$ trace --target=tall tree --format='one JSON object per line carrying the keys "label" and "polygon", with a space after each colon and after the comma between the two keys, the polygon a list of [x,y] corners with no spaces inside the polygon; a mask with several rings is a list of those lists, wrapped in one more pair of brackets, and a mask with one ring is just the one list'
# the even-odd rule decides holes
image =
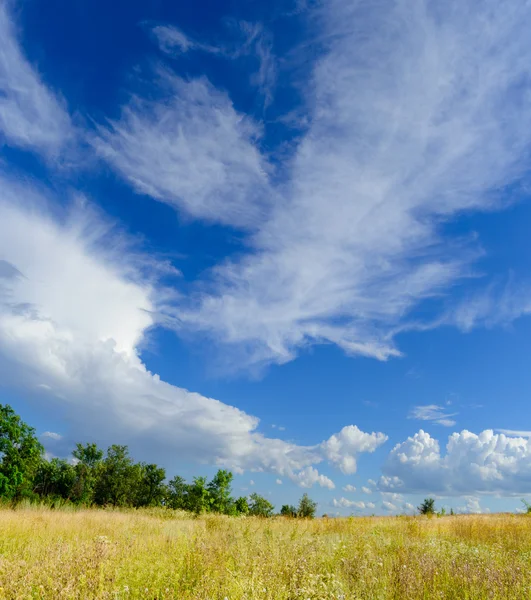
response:
{"label": "tall tree", "polygon": [[187,502],[187,509],[198,514],[210,511],[211,497],[207,485],[207,477],[195,477],[192,484],[188,487]]}
{"label": "tall tree", "polygon": [[78,443],[72,454],[76,462],[75,468],[76,474],[76,480],[73,487],[71,499],[80,503],[89,505],[94,502],[94,492],[95,486],[101,466],[104,452],[93,443],[82,444]]}
{"label": "tall tree", "polygon": [[125,506],[134,504],[134,496],[140,479],[141,471],[140,465],[135,465],[132,460],[129,454],[128,447],[123,445],[112,445],[108,450],[105,458],[102,463],[95,486],[95,502],[100,505],[110,504],[116,506]]}
{"label": "tall tree", "polygon": [[166,490],[164,484],[166,477],[166,473],[164,468],[159,467],[155,464],[140,464],[140,479],[138,488],[136,494],[135,506],[153,506],[160,505],[165,495]]}
{"label": "tall tree", "polygon": [[299,502],[299,505],[297,513],[299,517],[306,518],[314,518],[316,511],[317,507],[317,503],[310,499],[307,493],[304,493]]}
{"label": "tall tree", "polygon": [[227,514],[229,513],[233,502],[231,495],[231,483],[234,475],[229,471],[220,469],[208,485],[208,489],[210,496],[211,502],[210,506],[212,511]]}
{"label": "tall tree", "polygon": [[35,429],[25,424],[9,405],[0,405],[0,496],[11,499],[18,499],[25,496],[30,496],[33,492],[33,480],[43,456],[44,449],[36,437]]}
{"label": "tall tree", "polygon": [[176,475],[170,480],[168,484],[167,503],[170,508],[184,510],[188,509],[188,497],[189,487],[183,477]]}

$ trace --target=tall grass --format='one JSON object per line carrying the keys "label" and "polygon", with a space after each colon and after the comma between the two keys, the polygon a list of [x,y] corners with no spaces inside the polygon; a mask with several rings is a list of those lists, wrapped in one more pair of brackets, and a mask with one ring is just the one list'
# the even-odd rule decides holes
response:
{"label": "tall grass", "polygon": [[27,506],[16,510],[0,509],[0,598],[11,599],[41,598],[104,599],[269,599],[273,600],[360,599],[516,599],[531,598],[531,518],[524,515],[460,516],[429,519],[419,517],[324,519],[309,521],[282,519],[232,518],[220,516],[193,518],[184,513],[165,511],[50,510],[44,507]]}

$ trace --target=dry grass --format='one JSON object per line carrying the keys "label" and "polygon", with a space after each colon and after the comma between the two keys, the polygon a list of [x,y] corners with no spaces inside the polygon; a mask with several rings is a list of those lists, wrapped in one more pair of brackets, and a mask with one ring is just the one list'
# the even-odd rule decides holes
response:
{"label": "dry grass", "polygon": [[159,511],[118,512],[98,510],[72,512],[25,508],[18,510],[0,510],[0,598],[145,599],[272,599],[276,600],[337,599],[471,599],[496,598],[505,600],[531,598],[531,518],[517,515],[463,516],[436,518],[380,518],[297,520],[212,517],[194,519],[182,514]]}

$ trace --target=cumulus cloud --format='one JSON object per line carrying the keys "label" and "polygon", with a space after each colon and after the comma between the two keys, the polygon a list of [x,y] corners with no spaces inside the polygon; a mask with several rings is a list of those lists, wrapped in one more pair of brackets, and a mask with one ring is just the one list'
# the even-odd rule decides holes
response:
{"label": "cumulus cloud", "polygon": [[372,453],[385,442],[388,438],[384,433],[370,433],[362,432],[357,426],[350,425],[343,428],[339,433],[332,436],[325,442],[321,443],[321,449],[330,463],[337,465],[344,474],[351,474],[355,473],[357,469],[356,454],[360,452],[365,452]]}
{"label": "cumulus cloud", "polygon": [[335,485],[332,480],[318,472],[314,467],[309,466],[296,473],[290,475],[290,478],[300,486],[304,488],[309,488],[316,484],[329,489],[334,489]]}
{"label": "cumulus cloud", "polygon": [[[176,312],[176,329],[202,330],[244,354],[237,364],[283,363],[293,358],[301,346],[325,342],[336,344],[349,353],[385,359],[399,354],[393,335],[407,328],[426,326],[411,319],[411,310],[424,300],[437,298],[449,285],[470,274],[470,263],[480,251],[460,240],[441,240],[438,225],[466,210],[491,209],[499,205],[499,190],[519,179],[527,168],[531,133],[531,109],[528,102],[531,43],[528,33],[531,17],[527,0],[516,0],[509,10],[493,0],[480,4],[471,0],[452,0],[439,7],[420,0],[410,3],[385,0],[377,4],[327,0],[317,14],[326,51],[316,61],[304,93],[310,116],[308,128],[288,163],[271,212],[249,239],[249,252],[215,269],[208,292],[203,288]],[[247,211],[254,215],[253,195],[248,197]]]}
{"label": "cumulus cloud", "polygon": [[415,406],[410,412],[407,418],[433,422],[445,426],[450,427],[455,425],[456,421],[451,418],[457,415],[459,413],[446,413],[444,407],[436,405]]}
{"label": "cumulus cloud", "polygon": [[356,492],[356,487],[351,485],[352,484],[347,484],[347,485],[343,487],[343,490],[347,492]]}
{"label": "cumulus cloud", "polygon": [[363,493],[367,494],[371,494],[372,492],[373,491],[369,488],[363,485],[361,489]]}
{"label": "cumulus cloud", "polygon": [[466,430],[449,435],[445,455],[441,453],[439,442],[421,429],[418,433],[392,448],[383,469],[384,475],[379,481],[379,490],[386,492],[407,493],[411,492],[453,495],[471,495],[479,493],[498,493],[507,495],[529,493],[531,489],[531,444],[529,438],[508,436],[502,433],[496,434],[491,430],[485,430],[478,435]]}
{"label": "cumulus cloud", "polygon": [[26,149],[35,149],[49,156],[56,156],[67,140],[72,137],[73,131],[70,119],[64,101],[46,87],[39,72],[28,62],[19,45],[16,28],[8,11],[9,5],[8,0],[0,0],[0,142]]}
{"label": "cumulus cloud", "polygon": [[339,499],[332,499],[332,506],[340,508],[354,508],[359,510],[363,510],[367,507],[366,503],[362,501],[352,501],[342,497]]}
{"label": "cumulus cloud", "polygon": [[333,482],[317,470],[314,465],[326,462],[337,467],[372,448],[370,440],[386,438],[383,434],[366,434],[355,428],[355,436],[350,435],[351,427],[314,446],[301,446],[265,436],[258,431],[259,419],[235,407],[166,383],[147,369],[141,358],[141,350],[152,328],[158,324],[171,297],[159,280],[171,271],[171,266],[143,254],[124,233],[117,230],[100,215],[81,202],[62,215],[46,212],[47,199],[30,188],[0,177],[0,254],[3,258],[0,273],[0,373],[3,385],[23,388],[31,397],[43,399],[67,420],[70,429],[61,442],[84,441],[87,435],[99,443],[126,443],[141,457],[170,465],[176,458],[226,466],[240,472],[247,470],[267,471],[288,477],[304,488],[317,484],[332,489]]}

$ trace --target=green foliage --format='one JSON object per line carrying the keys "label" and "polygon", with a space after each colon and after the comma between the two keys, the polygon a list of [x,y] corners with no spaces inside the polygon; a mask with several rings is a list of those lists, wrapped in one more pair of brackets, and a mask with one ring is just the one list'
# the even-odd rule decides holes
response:
{"label": "green foliage", "polygon": [[210,498],[210,507],[213,512],[228,514],[232,511],[233,505],[233,500],[231,496],[231,483],[233,478],[233,474],[226,470],[219,470],[207,486]]}
{"label": "green foliage", "polygon": [[268,517],[272,516],[274,510],[274,506],[265,498],[256,493],[250,494],[249,510],[249,514],[254,515],[252,516]]}
{"label": "green foliage", "polygon": [[234,504],[236,511],[237,514],[242,515],[247,515],[249,512],[249,506],[248,501],[246,497],[239,497],[235,502]]}
{"label": "green foliage", "polygon": [[207,477],[194,477],[193,482],[188,488],[186,509],[197,514],[201,514],[209,511],[212,499],[207,484]]}
{"label": "green foliage", "polygon": [[302,518],[314,518],[316,511],[317,507],[317,503],[310,499],[306,492],[300,499],[298,508],[297,515]]}
{"label": "green foliage", "polygon": [[140,475],[138,488],[136,494],[135,506],[139,506],[143,507],[150,506],[160,506],[166,494],[166,488],[164,484],[166,477],[166,473],[164,468],[159,467],[155,464],[143,464],[140,465]]}
{"label": "green foliage", "polygon": [[35,434],[35,430],[23,422],[9,405],[0,405],[0,497],[17,500],[23,497],[32,495],[32,482],[41,462],[44,451]]}
{"label": "green foliage", "polygon": [[281,508],[280,514],[283,516],[292,517],[297,517],[297,510],[294,506],[290,505],[283,505]]}
{"label": "green foliage", "polygon": [[103,450],[99,449],[95,443],[88,443],[85,445],[78,443],[72,454],[75,461],[76,480],[70,496],[73,501],[81,504],[90,505],[94,502],[94,494],[96,482],[102,470],[102,462],[104,454]]}
{"label": "green foliage", "polygon": [[529,503],[524,499],[522,499],[522,503],[524,504],[525,512],[526,514],[530,514],[531,516],[531,504]]}
{"label": "green foliage", "polygon": [[426,498],[423,502],[418,508],[419,513],[423,515],[428,515],[428,516],[436,514],[435,513],[435,500],[432,498]]}
{"label": "green foliage", "polygon": [[141,480],[141,466],[134,464],[129,454],[127,446],[121,445],[113,445],[108,448],[107,454],[98,471],[94,493],[94,500],[96,504],[101,505],[126,506],[135,504],[134,500],[134,496]]}

